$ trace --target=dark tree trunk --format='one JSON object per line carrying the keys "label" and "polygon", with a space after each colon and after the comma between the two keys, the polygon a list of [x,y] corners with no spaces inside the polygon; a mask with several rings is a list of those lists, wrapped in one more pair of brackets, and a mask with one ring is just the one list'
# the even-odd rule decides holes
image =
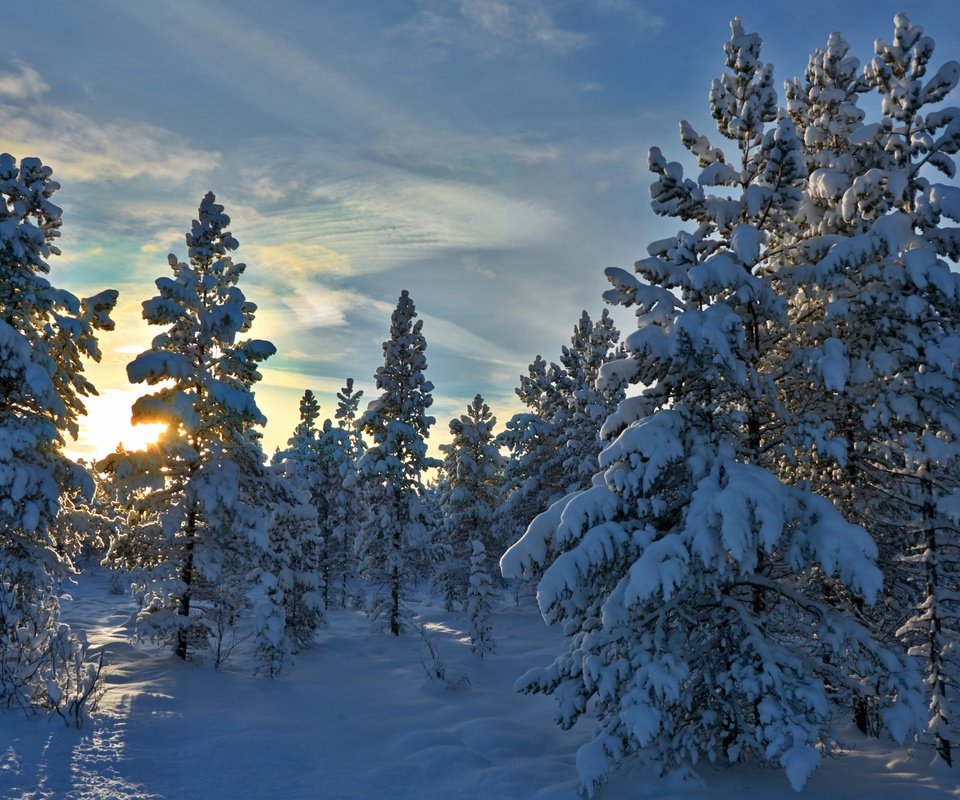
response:
{"label": "dark tree trunk", "polygon": [[395,528],[392,535],[393,562],[390,569],[390,586],[391,596],[390,619],[390,630],[393,635],[399,636],[401,631],[400,617],[401,571],[399,563],[401,544],[401,536],[399,528]]}
{"label": "dark tree trunk", "polygon": [[184,585],[184,589],[179,602],[177,611],[178,615],[185,618],[183,623],[178,631],[175,655],[185,661],[188,656],[188,631],[192,586],[194,578],[194,554],[197,519],[196,511],[190,511],[187,516],[185,554],[181,572],[181,579]]}

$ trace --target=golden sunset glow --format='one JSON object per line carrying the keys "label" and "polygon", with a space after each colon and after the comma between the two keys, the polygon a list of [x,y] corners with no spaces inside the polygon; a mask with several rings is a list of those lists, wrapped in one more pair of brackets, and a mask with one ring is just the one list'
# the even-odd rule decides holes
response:
{"label": "golden sunset glow", "polygon": [[80,436],[76,442],[70,442],[66,449],[71,455],[88,460],[100,458],[115,450],[120,443],[128,450],[139,450],[156,441],[166,426],[159,423],[133,425],[130,420],[132,404],[140,394],[135,390],[106,389],[98,396],[86,398],[87,416],[81,420]]}

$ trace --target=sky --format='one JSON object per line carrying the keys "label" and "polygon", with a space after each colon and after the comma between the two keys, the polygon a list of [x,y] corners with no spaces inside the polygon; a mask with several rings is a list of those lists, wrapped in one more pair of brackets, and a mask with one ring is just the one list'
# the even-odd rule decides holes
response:
{"label": "sky", "polygon": [[[69,452],[89,459],[138,440],[128,423],[130,403],[145,390],[127,383],[125,366],[157,334],[141,319],[141,303],[153,295],[155,279],[168,275],[167,252],[186,258],[184,236],[204,194],[212,189],[231,217],[238,259],[248,265],[239,287],[259,307],[251,335],[273,341],[279,353],[264,364],[256,399],[269,420],[264,437],[268,452],[285,443],[297,421],[299,398],[307,387],[319,395],[322,416],[334,416],[336,391],[348,376],[373,400],[375,373],[399,293],[408,289],[424,322],[429,378],[434,384],[434,443],[448,437],[447,425],[479,391],[503,422],[521,408],[513,390],[537,353],[556,361],[582,310],[600,316],[606,266],[627,267],[645,255],[646,243],[676,233],[676,224],[655,217],[649,208],[647,150],[654,145],[679,160],[678,122],[685,118],[703,133],[713,133],[707,100],[710,82],[721,73],[731,17],[764,38],[763,58],[774,65],[777,83],[802,72],[810,52],[841,30],[862,62],[871,58],[873,40],[892,38],[892,17],[902,10],[936,39],[935,63],[960,58],[960,5],[954,0],[914,2],[719,0],[301,0],[132,3],[127,0],[36,0],[4,8],[6,40],[0,60],[0,152],[41,157],[63,186],[55,199],[64,209],[61,257],[53,259],[52,282],[81,296],[112,287],[120,290],[116,330],[101,337],[103,360],[87,369],[101,396],[88,400],[89,414]],[[621,310],[616,317],[626,332],[632,318]]]}

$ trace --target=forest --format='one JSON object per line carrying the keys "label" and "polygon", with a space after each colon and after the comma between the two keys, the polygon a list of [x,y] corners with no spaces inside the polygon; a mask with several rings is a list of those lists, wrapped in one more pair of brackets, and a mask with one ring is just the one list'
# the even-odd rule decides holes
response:
{"label": "forest", "polygon": [[960,109],[948,104],[960,82],[960,63],[936,58],[933,39],[902,13],[862,66],[841,34],[833,34],[779,97],[758,36],[733,19],[722,72],[708,92],[719,140],[679,122],[687,166],[649,149],[651,208],[679,231],[649,244],[633,271],[608,267],[605,302],[635,314],[636,329],[621,334],[607,310],[594,319],[585,310],[558,353],[535,357],[515,391],[525,410],[499,424],[480,394],[452,421],[439,459],[428,453],[434,386],[428,378],[428,336],[409,291],[401,290],[384,339],[375,397],[364,398],[347,375],[332,417],[323,420],[315,394],[306,386],[286,449],[265,453],[255,389],[275,345],[254,337],[257,307],[239,287],[245,271],[227,212],[212,192],[203,198],[185,236],[185,256],[172,254],[142,312],[156,336],[126,367],[129,380],[144,390],[130,411],[134,422],[166,425],[155,443],[83,465],[63,454],[94,389],[83,362],[100,358],[98,336],[112,329],[116,290],[80,298],[51,282],[62,218],[53,170],[38,158],[0,155],[0,708],[30,716],[58,716],[77,728],[95,718],[112,666],[65,617],[64,586],[86,569],[105,570],[117,595],[133,597],[134,639],[201,670],[242,669],[268,680],[286,681],[338,613],[363,612],[372,636],[419,637],[431,648],[419,611],[426,596],[463,621],[464,642],[477,661],[498,657],[497,609],[512,605],[540,614],[560,642],[552,663],[531,663],[515,676],[520,693],[552,695],[563,730],[588,719],[589,733],[575,755],[579,786],[591,798],[626,764],[640,762],[667,776],[702,763],[777,766],[799,792],[826,758],[844,754],[838,726],[846,719],[864,736],[910,743],[953,767],[960,738],[960,209],[955,157],[960,149]]}

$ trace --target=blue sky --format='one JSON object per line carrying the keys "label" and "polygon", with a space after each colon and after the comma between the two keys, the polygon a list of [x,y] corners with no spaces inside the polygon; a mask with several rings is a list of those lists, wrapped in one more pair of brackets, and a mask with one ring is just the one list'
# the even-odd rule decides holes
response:
{"label": "blue sky", "polygon": [[139,312],[172,252],[185,257],[183,238],[203,193],[212,189],[229,212],[247,270],[241,287],[260,308],[253,335],[274,341],[279,354],[268,362],[256,395],[268,418],[267,448],[284,442],[296,421],[298,399],[305,387],[318,392],[324,414],[332,416],[335,390],[351,375],[370,398],[390,315],[401,289],[409,290],[423,319],[439,434],[477,391],[483,393],[503,421],[518,407],[512,389],[536,353],[555,360],[583,308],[598,316],[606,266],[626,266],[645,254],[646,243],[675,231],[648,208],[646,152],[654,144],[678,158],[677,124],[684,117],[704,132],[712,131],[706,99],[711,79],[721,72],[730,18],[738,14],[764,38],[764,59],[774,64],[778,83],[803,70],[808,53],[839,29],[863,61],[871,56],[873,39],[891,37],[893,15],[902,9],[936,38],[937,62],[960,57],[960,4],[949,2],[706,2],[622,0],[420,0],[225,2],[86,0],[82,3],[37,1],[4,8],[7,41],[0,62],[0,150],[42,157],[63,184],[64,256],[54,264],[53,281],[79,294],[113,286],[121,291],[117,331],[102,338],[104,362],[90,371],[103,397],[90,403],[91,418],[73,452],[86,455],[110,451],[124,434],[123,413],[139,390],[126,384],[123,367],[152,337]]}

